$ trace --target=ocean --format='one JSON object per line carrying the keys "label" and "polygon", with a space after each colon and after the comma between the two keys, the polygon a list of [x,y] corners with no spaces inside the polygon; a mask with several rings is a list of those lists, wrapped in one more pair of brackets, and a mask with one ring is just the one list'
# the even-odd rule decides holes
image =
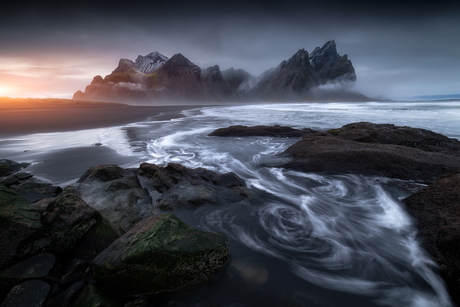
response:
{"label": "ocean", "polygon": [[[460,140],[460,101],[451,101],[339,103],[294,103],[204,107],[183,111],[184,117],[163,121],[154,120],[118,127],[61,133],[36,134],[3,144],[3,149],[11,153],[27,147],[20,155],[1,158],[33,162],[34,156],[28,153],[40,151],[41,155],[66,148],[98,145],[118,152],[123,167],[137,167],[143,161],[163,166],[172,161],[193,168],[202,167],[219,172],[234,172],[245,180],[247,187],[258,197],[257,203],[246,206],[204,206],[197,209],[173,212],[185,222],[202,230],[223,232],[229,237],[231,249],[231,262],[227,269],[207,284],[172,296],[164,295],[156,301],[155,306],[314,306],[452,306],[443,282],[436,273],[436,265],[421,247],[414,222],[407,213],[401,201],[409,193],[395,187],[388,178],[343,174],[303,173],[278,167],[287,157],[277,155],[300,139],[267,137],[212,137],[207,134],[218,128],[234,125],[277,125],[323,130],[340,127],[349,123],[364,121],[428,129]],[[65,185],[79,179],[73,174],[58,178],[43,171],[40,175],[56,184]]]}

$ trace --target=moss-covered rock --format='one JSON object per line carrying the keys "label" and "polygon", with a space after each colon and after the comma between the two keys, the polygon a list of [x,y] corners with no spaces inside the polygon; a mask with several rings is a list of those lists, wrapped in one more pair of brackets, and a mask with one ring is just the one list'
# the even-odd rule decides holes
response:
{"label": "moss-covered rock", "polygon": [[9,264],[13,259],[17,257],[17,249],[21,243],[39,230],[42,226],[40,213],[29,205],[28,201],[14,191],[0,184],[0,268]]}
{"label": "moss-covered rock", "polygon": [[11,160],[5,159],[0,159],[0,177],[2,177],[10,175],[30,165],[29,163],[18,163]]}
{"label": "moss-covered rock", "polygon": [[150,217],[139,223],[127,233],[118,239],[94,259],[91,270],[98,284],[104,288],[120,295],[132,295],[177,289],[186,285],[202,282],[208,279],[228,262],[229,254],[229,246],[228,241],[224,235],[219,233],[204,232],[187,225],[171,214]]}
{"label": "moss-covered rock", "polygon": [[96,211],[89,206],[78,196],[74,194],[67,194],[60,197],[44,199],[33,206],[41,212],[43,226],[34,238],[34,240],[28,242],[22,246],[21,253],[35,253],[44,250],[48,250],[60,252],[68,251],[72,250],[83,236],[96,222]]}
{"label": "moss-covered rock", "polygon": [[95,285],[89,284],[83,289],[74,307],[118,307],[119,305],[117,301],[112,297],[108,294],[100,289],[98,289]]}

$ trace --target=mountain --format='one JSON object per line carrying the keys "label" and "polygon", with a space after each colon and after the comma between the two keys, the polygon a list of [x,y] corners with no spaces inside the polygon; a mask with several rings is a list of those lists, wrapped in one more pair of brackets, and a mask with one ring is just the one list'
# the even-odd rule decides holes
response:
{"label": "mountain", "polygon": [[337,53],[335,41],[328,41],[322,48],[318,47],[310,54],[302,48],[290,58],[282,62],[276,67],[268,70],[256,78],[244,70],[231,68],[222,72],[218,65],[202,69],[179,53],[169,59],[165,56],[156,51],[144,56],[139,55],[134,62],[127,59],[121,59],[117,68],[110,74],[104,77],[96,76],[83,92],[78,90],[74,95],[73,99],[86,100],[95,100],[115,102],[140,103],[215,102],[277,101],[346,100],[365,100],[369,98],[357,93],[350,92],[348,88],[356,79],[355,71],[351,62],[346,55],[341,56]]}

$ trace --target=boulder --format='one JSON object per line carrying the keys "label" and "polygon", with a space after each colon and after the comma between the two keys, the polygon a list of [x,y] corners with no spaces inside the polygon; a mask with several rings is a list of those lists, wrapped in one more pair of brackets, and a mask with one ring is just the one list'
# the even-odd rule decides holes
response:
{"label": "boulder", "polygon": [[35,237],[35,239],[23,245],[22,249],[24,253],[26,252],[31,253],[42,250],[47,250],[59,252],[63,252],[72,250],[84,235],[96,222],[96,211],[89,206],[78,196],[74,194],[67,194],[54,198],[50,198],[42,200],[33,206],[40,211],[42,219],[41,219],[43,227]]}
{"label": "boulder", "polygon": [[77,307],[118,307],[119,305],[115,298],[111,297],[110,295],[95,286],[95,285],[89,284],[83,289],[74,306]]}
{"label": "boulder", "polygon": [[17,250],[20,249],[22,242],[38,232],[42,227],[40,212],[29,205],[28,201],[13,190],[9,189],[2,185],[0,185],[0,263],[0,268],[9,264],[19,256]]}
{"label": "boulder", "polygon": [[99,165],[99,166],[89,168],[72,187],[72,190],[77,192],[88,204],[99,212],[104,219],[108,221],[113,229],[119,236],[127,231],[144,218],[151,215],[152,201],[148,191],[141,186],[135,170],[125,169],[115,165]]}
{"label": "boulder", "polygon": [[30,280],[14,287],[9,293],[5,300],[1,306],[4,307],[42,307],[47,297],[50,290],[50,286],[46,282],[39,280]]}
{"label": "boulder", "polygon": [[0,301],[4,299],[8,292],[10,290],[15,286],[28,280],[35,279],[45,279],[49,274],[55,264],[55,256],[51,254],[45,253],[40,254],[36,255],[29,258],[12,266],[0,271]]}
{"label": "boulder", "polygon": [[209,136],[234,137],[260,136],[283,137],[301,137],[306,134],[317,133],[318,131],[311,129],[296,129],[289,127],[276,125],[274,126],[264,126],[262,125],[250,127],[241,125],[237,125],[224,128],[220,128],[210,133]]}
{"label": "boulder", "polygon": [[8,176],[25,168],[31,164],[29,163],[18,163],[11,160],[5,159],[0,159],[0,177],[3,177]]}
{"label": "boulder", "polygon": [[452,296],[459,304],[460,300],[460,171],[458,171],[442,176],[432,184],[415,193],[403,200],[410,214],[415,218],[423,245],[440,267],[442,275],[450,286]]}
{"label": "boulder", "polygon": [[156,206],[161,209],[166,210],[182,208],[193,208],[199,205],[206,204],[215,204],[219,205],[228,204],[245,204],[249,203],[250,193],[246,188],[243,180],[233,173],[220,174],[203,168],[190,169],[178,164],[170,163],[165,167],[160,167],[156,165],[147,163],[140,164],[139,173],[140,179],[143,185],[148,188],[152,195],[160,192]]}
{"label": "boulder", "polygon": [[460,141],[429,130],[404,126],[396,126],[392,124],[378,124],[367,122],[359,122],[345,125],[338,129],[329,130],[319,134],[323,136],[333,136],[343,139],[366,143],[391,144],[420,149],[424,151],[444,153],[460,157]]}
{"label": "boulder", "polygon": [[152,216],[142,221],[113,243],[93,260],[91,267],[92,274],[100,287],[119,295],[133,295],[177,289],[187,285],[206,281],[227,263],[229,256],[229,244],[227,239],[223,234],[200,231],[184,223],[172,214],[163,214],[165,215]]}
{"label": "boulder", "polygon": [[368,123],[353,123],[341,128],[304,136],[302,140],[289,147],[285,152],[294,158],[284,166],[304,171],[327,172],[337,173],[350,172],[408,180],[413,180],[425,183],[431,183],[442,174],[460,169],[460,145],[458,141],[427,130]]}
{"label": "boulder", "polygon": [[23,258],[45,251],[65,252],[73,249],[86,232],[96,223],[96,211],[90,207],[80,198],[74,194],[68,194],[52,199],[44,199],[32,205],[27,200],[8,188],[0,184],[0,226],[2,230],[0,234],[0,267],[4,267]]}

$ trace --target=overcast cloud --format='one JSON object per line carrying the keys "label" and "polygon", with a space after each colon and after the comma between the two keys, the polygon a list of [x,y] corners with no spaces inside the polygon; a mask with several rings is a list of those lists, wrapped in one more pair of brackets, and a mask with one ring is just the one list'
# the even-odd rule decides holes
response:
{"label": "overcast cloud", "polygon": [[156,50],[169,57],[179,52],[202,68],[217,64],[222,68],[242,68],[255,75],[259,74],[293,55],[300,47],[310,51],[334,38],[339,54],[348,54],[356,70],[358,78],[356,89],[370,96],[395,98],[419,95],[460,93],[460,1],[309,1],[291,0],[286,1],[233,1],[224,3],[215,1],[176,1],[152,2],[148,5],[133,2],[120,4],[98,5],[81,2],[77,5],[36,3],[21,3],[0,12],[0,87],[14,89],[9,95],[21,97],[35,96],[68,97],[91,82],[93,75],[106,75],[116,68],[120,58],[133,59]]}

